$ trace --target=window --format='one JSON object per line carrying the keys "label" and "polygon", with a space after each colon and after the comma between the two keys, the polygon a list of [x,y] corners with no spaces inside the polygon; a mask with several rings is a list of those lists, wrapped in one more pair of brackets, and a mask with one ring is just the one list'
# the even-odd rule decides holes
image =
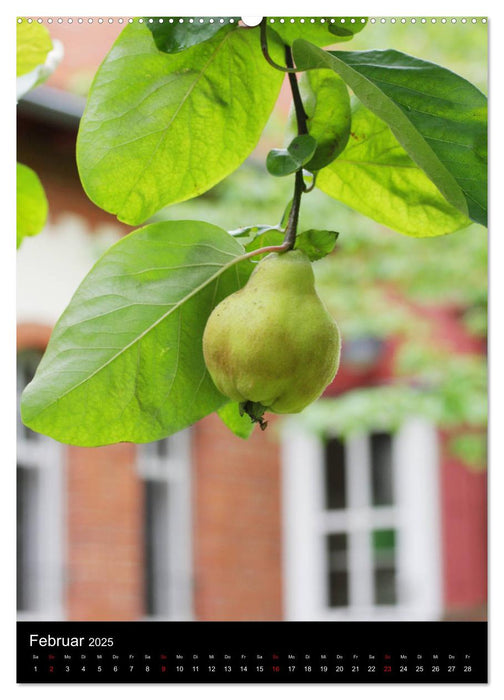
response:
{"label": "window", "polygon": [[189,431],[183,431],[163,440],[139,446],[138,464],[144,491],[144,525],[143,529],[144,551],[144,604],[145,614],[148,619],[191,619],[192,615],[191,527],[190,508],[190,458]]}
{"label": "window", "polygon": [[38,351],[27,350],[19,353],[17,367],[18,416],[17,433],[17,601],[18,619],[37,619],[52,620],[63,619],[63,477],[60,445],[46,436],[35,433],[22,424],[19,413],[19,401],[22,390],[33,377],[41,355]]}
{"label": "window", "polygon": [[344,441],[334,435],[325,440],[302,432],[297,424],[286,429],[283,442],[285,592],[287,619],[368,620],[437,619],[441,613],[441,574],[436,430],[421,420],[410,420],[395,434],[379,431],[363,434]]}

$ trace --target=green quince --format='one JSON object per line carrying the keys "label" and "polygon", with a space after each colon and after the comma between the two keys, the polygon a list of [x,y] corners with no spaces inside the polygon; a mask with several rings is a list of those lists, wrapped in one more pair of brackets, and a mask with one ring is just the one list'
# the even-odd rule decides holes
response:
{"label": "green quince", "polygon": [[338,327],[316,292],[312,266],[304,251],[295,250],[282,253],[272,253],[259,262],[244,288],[227,297],[214,309],[208,319],[203,337],[203,352],[207,368],[216,386],[225,396],[240,403],[240,409],[263,427],[262,415],[266,410],[276,413],[298,413],[320,396],[328,384],[332,382],[339,366],[341,341]]}

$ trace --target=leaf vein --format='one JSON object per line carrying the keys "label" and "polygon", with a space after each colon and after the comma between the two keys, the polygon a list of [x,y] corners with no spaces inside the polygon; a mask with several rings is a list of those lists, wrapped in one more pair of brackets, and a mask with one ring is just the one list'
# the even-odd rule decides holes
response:
{"label": "leaf vein", "polygon": [[87,381],[91,379],[104,369],[116,359],[128,350],[138,342],[179,308],[190,299],[195,296],[227,270],[239,261],[240,257],[239,255],[231,261],[227,263],[217,272],[204,281],[176,303],[165,313],[152,323],[143,331],[129,343],[122,348],[114,355],[103,364],[96,368],[93,372],[71,387],[66,391],[44,407],[44,410],[48,410],[52,405],[60,401]]}

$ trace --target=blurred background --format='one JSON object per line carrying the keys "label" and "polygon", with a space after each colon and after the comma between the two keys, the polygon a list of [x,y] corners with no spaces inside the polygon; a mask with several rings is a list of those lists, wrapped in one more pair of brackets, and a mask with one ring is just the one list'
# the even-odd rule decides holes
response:
{"label": "blurred background", "polygon": [[[109,620],[389,620],[486,619],[487,568],[486,375],[487,232],[477,225],[452,235],[431,239],[411,239],[388,230],[316,190],[303,198],[300,227],[339,230],[336,252],[314,264],[318,291],[339,324],[343,338],[342,368],[322,398],[298,416],[272,419],[266,432],[256,431],[247,442],[233,436],[214,414],[167,440],[141,446],[126,443],[102,448],[67,447],[26,429],[18,419],[17,511],[18,619]],[[93,205],[82,191],[75,163],[75,141],[86,94],[95,71],[122,28],[118,17],[46,24],[52,37],[64,46],[64,59],[49,80],[18,103],[18,160],[38,172],[49,199],[49,220],[41,235],[24,241],[18,253],[18,394],[32,378],[54,324],[94,261],[119,237],[132,230]],[[249,224],[277,224],[291,195],[291,178],[272,178],[266,173],[265,158],[270,147],[282,147],[291,94],[285,85],[259,146],[240,169],[203,196],[159,212],[157,219],[201,219],[232,230]],[[487,26],[480,21],[388,20],[369,25],[350,43],[338,47],[351,49],[394,48],[444,65],[487,91]]]}

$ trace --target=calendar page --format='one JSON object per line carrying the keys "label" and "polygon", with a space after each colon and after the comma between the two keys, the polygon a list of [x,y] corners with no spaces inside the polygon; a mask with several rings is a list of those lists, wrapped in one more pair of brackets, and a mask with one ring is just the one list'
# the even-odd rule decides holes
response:
{"label": "calendar page", "polygon": [[17,20],[17,683],[428,683],[487,683],[487,18],[478,16],[271,16],[18,16]]}

